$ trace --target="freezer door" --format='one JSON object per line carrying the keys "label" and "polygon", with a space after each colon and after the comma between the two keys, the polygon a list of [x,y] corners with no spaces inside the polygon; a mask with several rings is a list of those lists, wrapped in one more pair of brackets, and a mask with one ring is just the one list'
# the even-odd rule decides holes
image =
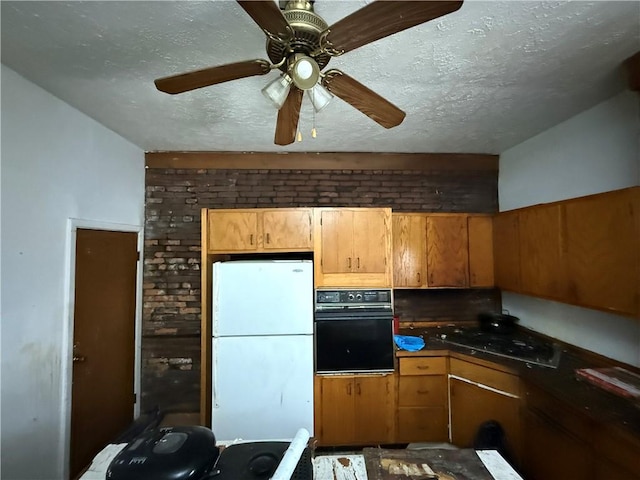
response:
{"label": "freezer door", "polygon": [[238,261],[234,262],[218,262],[214,264],[213,273],[212,326],[213,336],[307,334],[313,333],[313,263],[309,261]]}
{"label": "freezer door", "polygon": [[231,337],[213,338],[212,399],[212,429],[218,442],[223,445],[237,439],[248,441],[279,440],[291,440],[300,428],[305,428],[313,435],[314,414],[313,403],[313,337],[309,335],[291,336]]}

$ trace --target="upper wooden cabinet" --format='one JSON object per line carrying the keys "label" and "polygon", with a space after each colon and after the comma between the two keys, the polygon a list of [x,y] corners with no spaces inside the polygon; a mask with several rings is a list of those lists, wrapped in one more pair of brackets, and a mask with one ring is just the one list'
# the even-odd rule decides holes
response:
{"label": "upper wooden cabinet", "polygon": [[504,289],[625,315],[640,316],[640,204],[640,186],[626,189],[514,210],[498,214],[494,219],[494,259],[497,285]]}
{"label": "upper wooden cabinet", "polygon": [[407,213],[393,213],[393,224],[394,288],[403,288],[489,287],[493,285],[493,226],[491,217],[487,215]]}
{"label": "upper wooden cabinet", "polygon": [[314,266],[316,286],[347,287],[351,286],[364,287],[372,286],[391,287],[391,210],[387,208],[320,208],[315,210],[314,252],[316,259]]}
{"label": "upper wooden cabinet", "polygon": [[266,252],[271,251],[312,251],[312,208],[283,208],[281,209],[258,209],[208,210],[208,253]]}

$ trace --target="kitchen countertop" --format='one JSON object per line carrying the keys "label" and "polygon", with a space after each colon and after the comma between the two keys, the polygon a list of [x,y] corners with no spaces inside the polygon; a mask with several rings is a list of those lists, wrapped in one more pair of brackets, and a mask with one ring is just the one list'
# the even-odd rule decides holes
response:
{"label": "kitchen countertop", "polygon": [[438,327],[426,327],[402,328],[398,331],[402,335],[421,336],[426,342],[422,350],[415,352],[396,350],[396,357],[427,356],[436,356],[447,355],[494,368],[507,373],[516,374],[528,384],[538,388],[562,402],[573,410],[593,420],[607,424],[640,439],[640,406],[629,400],[605,391],[584,381],[579,381],[574,373],[576,369],[603,366],[569,347],[563,348],[557,368],[552,368],[533,365],[465,347],[445,343],[435,336]]}

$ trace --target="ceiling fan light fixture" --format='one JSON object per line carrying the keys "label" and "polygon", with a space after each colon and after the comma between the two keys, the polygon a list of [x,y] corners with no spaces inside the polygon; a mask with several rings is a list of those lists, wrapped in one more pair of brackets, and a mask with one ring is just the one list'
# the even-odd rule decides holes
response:
{"label": "ceiling fan light fixture", "polygon": [[322,85],[319,83],[309,90],[309,96],[312,103],[315,111],[319,112],[323,109],[329,104],[333,97],[333,95]]}
{"label": "ceiling fan light fixture", "polygon": [[293,82],[296,87],[302,90],[307,90],[313,88],[318,82],[320,75],[320,70],[317,63],[312,58],[302,54],[296,54],[290,63],[288,68],[288,72],[291,77]]}
{"label": "ceiling fan light fixture", "polygon": [[282,107],[290,91],[292,80],[287,74],[283,74],[265,86],[261,91],[265,97],[271,101],[278,110]]}

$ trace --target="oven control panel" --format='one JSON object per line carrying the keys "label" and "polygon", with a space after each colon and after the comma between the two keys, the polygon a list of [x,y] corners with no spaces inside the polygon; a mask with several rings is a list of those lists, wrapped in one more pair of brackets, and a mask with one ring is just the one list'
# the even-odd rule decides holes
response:
{"label": "oven control panel", "polygon": [[370,304],[392,304],[392,294],[390,289],[351,289],[347,290],[316,290],[316,305],[327,304],[345,304],[350,305],[363,304],[367,305]]}

